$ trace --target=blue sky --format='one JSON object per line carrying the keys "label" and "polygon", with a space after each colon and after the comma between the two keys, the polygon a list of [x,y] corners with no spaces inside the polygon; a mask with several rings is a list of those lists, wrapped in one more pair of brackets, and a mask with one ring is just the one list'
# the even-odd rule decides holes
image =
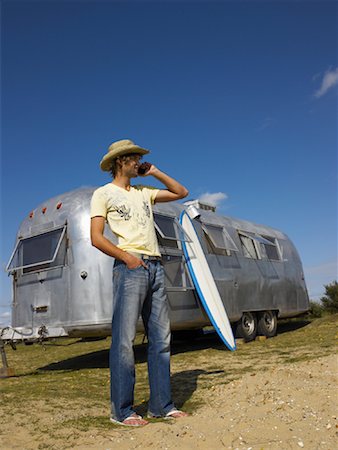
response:
{"label": "blue sky", "polygon": [[152,150],[150,161],[185,184],[190,192],[189,198],[205,197],[214,200],[223,214],[273,226],[287,233],[301,254],[311,299],[323,295],[323,286],[337,278],[337,108],[338,82],[337,33],[338,6],[334,1],[249,1],[187,2],[41,1],[2,1],[1,5],[1,68],[2,107],[1,124],[1,262],[0,323],[8,322],[11,298],[11,283],[4,270],[13,248],[17,229],[28,213],[46,199],[81,186],[98,186],[109,181],[108,175],[100,171],[98,163],[112,141],[127,137]]}

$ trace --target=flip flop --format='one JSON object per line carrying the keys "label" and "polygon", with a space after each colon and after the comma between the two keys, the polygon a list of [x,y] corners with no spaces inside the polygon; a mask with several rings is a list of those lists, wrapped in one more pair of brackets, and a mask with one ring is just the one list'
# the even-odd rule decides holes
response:
{"label": "flip flop", "polygon": [[189,416],[189,414],[183,411],[176,409],[174,409],[170,411],[165,415],[165,418],[171,419],[172,417],[173,419],[185,417]]}
{"label": "flip flop", "polygon": [[189,414],[174,408],[163,416],[157,416],[150,412],[148,412],[147,417],[150,418],[158,418],[171,419],[175,419],[189,416]]}
{"label": "flip flop", "polygon": [[149,422],[145,420],[140,416],[135,413],[134,413],[122,421],[119,421],[115,419],[111,418],[110,419],[111,422],[117,425],[127,426],[134,427],[138,427],[147,425]]}

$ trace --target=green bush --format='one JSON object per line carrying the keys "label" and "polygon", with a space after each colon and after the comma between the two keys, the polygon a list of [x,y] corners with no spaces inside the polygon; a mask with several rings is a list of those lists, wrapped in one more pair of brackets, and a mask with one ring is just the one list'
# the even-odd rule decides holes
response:
{"label": "green bush", "polygon": [[322,317],[323,311],[323,306],[319,303],[314,301],[310,301],[310,305],[308,313],[310,317],[317,318]]}
{"label": "green bush", "polygon": [[337,313],[338,311],[338,283],[337,281],[333,281],[332,283],[324,286],[325,288],[325,294],[320,300],[322,304],[323,309],[326,311],[333,313]]}

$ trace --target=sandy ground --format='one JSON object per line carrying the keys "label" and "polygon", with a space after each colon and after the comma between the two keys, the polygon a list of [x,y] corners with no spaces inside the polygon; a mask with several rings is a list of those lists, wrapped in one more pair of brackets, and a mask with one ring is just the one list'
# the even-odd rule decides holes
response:
{"label": "sandy ground", "polygon": [[[122,449],[222,449],[245,449],[249,450],[274,449],[317,449],[334,450],[338,447],[337,402],[337,356],[331,355],[317,360],[272,367],[268,371],[248,374],[229,384],[213,386],[205,390],[204,399],[205,404],[199,407],[190,417],[163,422],[151,423],[145,427],[136,429],[111,426],[110,430],[95,428],[82,432],[78,430],[72,434],[72,430],[60,429],[57,437],[53,437],[46,433],[40,435],[31,432],[26,417],[18,418],[6,424],[6,430],[2,429],[3,435],[0,439],[0,448],[6,450],[18,449],[22,450],[39,449],[62,449],[66,448],[94,450]],[[34,413],[45,426],[51,420],[43,405],[38,405]]]}

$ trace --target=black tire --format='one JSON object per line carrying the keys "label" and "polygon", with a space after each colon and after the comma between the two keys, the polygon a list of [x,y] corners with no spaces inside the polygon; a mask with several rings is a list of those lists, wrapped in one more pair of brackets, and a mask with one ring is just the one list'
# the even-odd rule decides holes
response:
{"label": "black tire", "polygon": [[240,338],[242,338],[247,342],[251,341],[255,339],[257,334],[257,318],[255,314],[256,313],[248,312],[243,312],[241,319],[237,322],[236,329],[236,336]]}
{"label": "black tire", "polygon": [[272,337],[276,335],[277,331],[277,316],[275,312],[273,311],[264,311],[264,312],[258,314],[258,324],[257,328],[258,330],[258,334],[261,335],[268,337]]}

